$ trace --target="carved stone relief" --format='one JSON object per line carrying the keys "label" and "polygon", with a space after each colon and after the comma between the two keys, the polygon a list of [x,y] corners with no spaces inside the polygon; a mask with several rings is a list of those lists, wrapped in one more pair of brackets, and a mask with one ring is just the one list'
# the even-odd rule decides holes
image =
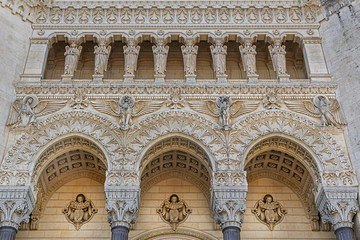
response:
{"label": "carved stone relief", "polygon": [[279,224],[283,220],[285,215],[287,212],[279,202],[275,201],[274,200],[272,196],[273,195],[268,194],[264,196],[264,198],[257,201],[254,207],[251,211],[256,217],[260,222],[268,226],[271,231],[273,231],[275,225]]}
{"label": "carved stone relief", "polygon": [[85,197],[86,196],[82,194],[78,194],[75,199],[75,200],[70,201],[65,209],[63,209],[63,213],[68,221],[73,224],[76,230],[79,230],[81,227],[83,225],[90,221],[93,217],[98,211],[93,202]]}
{"label": "carved stone relief", "polygon": [[178,196],[179,195],[173,194],[168,198],[170,199],[165,199],[162,203],[159,209],[157,209],[157,212],[160,216],[163,221],[169,224],[175,232],[177,228],[181,223],[185,222],[188,217],[191,213],[192,211],[184,200],[180,200]]}

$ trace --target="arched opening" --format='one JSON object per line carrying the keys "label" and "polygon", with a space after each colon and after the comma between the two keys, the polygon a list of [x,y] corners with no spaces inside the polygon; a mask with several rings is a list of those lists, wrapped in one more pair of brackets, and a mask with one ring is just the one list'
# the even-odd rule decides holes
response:
{"label": "arched opening", "polygon": [[[265,139],[256,144],[249,152],[245,164],[245,169],[247,173],[248,189],[247,202],[246,200],[247,209],[245,213],[244,224],[242,230],[242,237],[246,239],[251,239],[251,231],[257,230],[257,237],[264,239],[274,239],[272,238],[286,239],[297,234],[306,234],[308,239],[335,239],[334,233],[328,231],[332,228],[327,224],[322,224],[320,216],[315,204],[313,191],[316,187],[319,180],[318,170],[311,154],[301,146],[295,142],[284,137],[274,136]],[[269,227],[269,223],[267,219],[259,220],[254,212],[257,202],[262,200],[268,194],[272,195],[274,202],[280,203],[287,212],[281,222],[276,222],[274,228]],[[308,168],[309,164],[314,169]]]}
{"label": "arched opening", "polygon": [[[100,239],[108,239],[110,235],[110,228],[107,222],[107,213],[105,210],[105,196],[104,191],[105,173],[107,169],[107,162],[104,154],[100,148],[91,141],[83,137],[77,136],[70,136],[57,141],[45,149],[41,154],[34,169],[39,173],[33,175],[33,182],[37,182],[38,193],[35,207],[30,216],[30,223],[22,225],[22,231],[17,234],[17,239],[68,239],[74,237],[86,237],[96,232]],[[72,201],[78,202],[77,196],[82,193],[85,197],[83,204],[86,204],[91,202],[96,210],[96,213],[91,213],[89,218],[81,216],[82,212],[89,211],[89,206],[81,208],[77,219],[70,217],[67,219],[64,212],[71,205]],[[77,229],[75,227],[78,222],[81,228]]]}
{"label": "arched opening", "polygon": [[210,200],[211,164],[209,158],[204,150],[199,145],[184,137],[173,136],[159,141],[154,144],[148,149],[143,157],[140,167],[141,181],[141,195],[140,207],[137,221],[130,233],[132,239],[163,239],[158,236],[153,236],[151,231],[156,230],[173,231],[169,223],[162,219],[157,211],[160,208],[161,204],[174,194],[178,196],[180,200],[184,201],[192,211],[184,222],[180,223],[176,231],[176,235],[167,235],[167,239],[194,239],[189,235],[185,238],[179,238],[186,236],[181,234],[184,227],[201,233],[210,235],[217,239],[222,236],[221,231],[217,229],[212,216],[210,206]]}

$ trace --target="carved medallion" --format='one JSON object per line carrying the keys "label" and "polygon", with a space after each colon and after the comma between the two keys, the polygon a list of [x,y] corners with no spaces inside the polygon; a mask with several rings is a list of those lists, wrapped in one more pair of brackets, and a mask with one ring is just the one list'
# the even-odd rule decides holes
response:
{"label": "carved medallion", "polygon": [[273,200],[273,198],[270,194],[266,194],[264,198],[257,201],[253,209],[251,210],[252,212],[260,222],[268,226],[271,231],[273,230],[275,225],[279,224],[283,219],[285,215],[287,212],[279,202]]}
{"label": "carved medallion", "polygon": [[80,229],[82,225],[90,221],[92,218],[98,211],[95,207],[93,202],[90,200],[86,199],[84,195],[82,194],[78,194],[75,199],[75,200],[70,201],[66,208],[62,210],[67,220],[74,225],[76,230]]}
{"label": "carved medallion", "polygon": [[159,209],[157,209],[157,212],[160,216],[162,220],[170,225],[174,231],[175,231],[179,224],[185,222],[189,215],[192,211],[185,202],[185,201],[179,199],[179,198],[176,194],[172,194],[169,199],[165,199],[162,203]]}

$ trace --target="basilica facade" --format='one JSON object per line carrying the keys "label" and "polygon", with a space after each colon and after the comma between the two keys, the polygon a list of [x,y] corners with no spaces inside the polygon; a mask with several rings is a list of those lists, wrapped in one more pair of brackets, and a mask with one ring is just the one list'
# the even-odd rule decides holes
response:
{"label": "basilica facade", "polygon": [[360,2],[348,0],[294,0],[176,1],[170,0],[118,1],[98,0],[0,0],[1,77],[0,128],[0,240],[57,239],[167,240],[314,239],[360,240],[359,188],[360,166],[360,94],[359,72]]}

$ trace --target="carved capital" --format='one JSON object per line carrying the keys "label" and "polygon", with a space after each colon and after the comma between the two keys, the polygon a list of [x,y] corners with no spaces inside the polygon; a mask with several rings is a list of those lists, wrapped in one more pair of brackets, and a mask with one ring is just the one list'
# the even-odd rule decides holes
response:
{"label": "carved capital", "polygon": [[131,225],[135,223],[137,218],[137,213],[139,208],[140,198],[140,187],[105,187],[106,205],[106,209],[108,212],[108,221],[112,228],[120,226],[130,229]]}
{"label": "carved capital", "polygon": [[244,214],[246,208],[246,204],[245,204],[247,192],[247,187],[221,187],[213,186],[212,191],[212,208],[214,212],[214,218],[215,222],[221,224],[222,229],[229,227],[236,227],[240,228],[244,218],[243,214]]}
{"label": "carved capital", "polygon": [[106,173],[106,181],[105,186],[111,186],[122,187],[126,186],[127,187],[129,186],[134,187],[138,187],[140,184],[139,172],[127,171],[112,171]]}
{"label": "carved capital", "polygon": [[316,204],[319,211],[322,217],[322,220],[324,223],[329,222],[334,226],[334,230],[344,227],[348,227],[352,228],[353,224],[352,219],[359,209],[357,197],[358,195],[358,191],[357,187],[328,187],[321,190],[317,197]]}
{"label": "carved capital", "polygon": [[247,186],[246,177],[246,172],[232,171],[220,171],[213,173],[213,186],[222,187],[220,186],[230,187],[228,186],[236,187]]}
{"label": "carved capital", "polygon": [[35,205],[35,202],[33,196],[29,187],[0,187],[0,227],[12,227],[18,230],[22,222],[29,222],[29,216]]}

